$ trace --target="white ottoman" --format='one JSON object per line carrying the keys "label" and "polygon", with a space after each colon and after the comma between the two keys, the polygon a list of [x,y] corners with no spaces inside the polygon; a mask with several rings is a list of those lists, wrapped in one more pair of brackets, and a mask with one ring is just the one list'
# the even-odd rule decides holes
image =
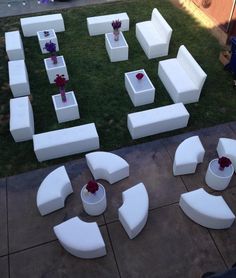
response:
{"label": "white ottoman", "polygon": [[16,143],[17,142],[31,140],[33,136],[34,132],[34,120],[32,107],[28,97],[22,97],[18,98],[12,99],[10,101],[10,131]]}
{"label": "white ottoman", "polygon": [[21,38],[19,31],[12,31],[10,32],[6,32],[5,35],[5,40],[6,50],[9,60],[24,60],[25,58],[23,46]]}

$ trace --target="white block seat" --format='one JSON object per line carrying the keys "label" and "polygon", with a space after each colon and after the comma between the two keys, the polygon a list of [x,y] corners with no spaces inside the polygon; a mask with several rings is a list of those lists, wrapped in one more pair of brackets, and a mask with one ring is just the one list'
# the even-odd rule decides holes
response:
{"label": "white block seat", "polygon": [[64,21],[62,15],[63,14],[52,14],[48,15],[45,15],[37,16],[22,18],[20,20],[22,30],[25,37],[36,36],[38,31],[41,31],[50,29],[54,29],[55,32],[61,32],[65,31]]}
{"label": "white block seat", "polygon": [[198,102],[200,97],[201,91],[207,76],[200,66],[189,52],[184,45],[181,45],[176,58],[169,59],[159,62],[158,67],[158,75],[174,103],[182,102],[183,104]]}
{"label": "white block seat", "polygon": [[217,152],[219,157],[225,156],[226,157],[230,159],[234,168],[235,172],[236,172],[236,139],[226,138],[219,138],[219,139],[217,147]]}
{"label": "white block seat", "polygon": [[41,184],[38,190],[37,195],[37,206],[41,215],[45,215],[64,207],[65,201],[66,199],[73,191],[69,177],[64,166],[61,166],[53,171],[49,174],[48,174]]}
{"label": "white block seat", "polygon": [[152,135],[180,128],[186,127],[188,123],[189,118],[189,114],[185,107],[182,103],[173,104],[161,107],[128,114],[127,119],[127,123],[128,129],[131,135],[132,139],[137,139],[143,137]]}
{"label": "white block seat", "polygon": [[90,259],[105,256],[106,254],[105,244],[98,226],[96,222],[88,223],[81,220],[77,217],[74,217],[58,225],[54,226],[54,232],[60,243],[64,248],[66,250],[71,254],[77,257],[85,259]]}
{"label": "white block seat", "polygon": [[28,74],[25,62],[24,60],[16,60],[12,61],[9,61],[8,63],[9,81],[9,85],[11,89],[12,93],[14,97],[18,97],[28,95],[30,95],[30,89],[28,77]]}
{"label": "white block seat", "polygon": [[10,131],[15,141],[15,142],[19,142],[23,141],[32,140],[32,139],[34,132],[34,119],[32,107],[28,97],[19,97],[21,98],[10,99]]}
{"label": "white block seat", "polygon": [[87,25],[90,37],[91,36],[99,35],[103,34],[113,32],[112,21],[117,20],[119,19],[121,22],[121,26],[120,31],[128,31],[129,29],[129,18],[126,12],[122,13],[112,14],[99,16],[89,17],[87,19]]}
{"label": "white block seat", "polygon": [[53,131],[37,134],[33,135],[33,139],[34,151],[39,162],[43,161],[70,155],[95,150],[99,148],[99,139],[96,128],[94,123],[84,125],[61,129]]}
{"label": "white block seat", "polygon": [[198,162],[199,163],[203,162],[203,159],[205,154],[205,150],[199,138],[199,136],[193,136],[186,139],[182,142],[180,144],[177,148],[175,154],[173,166],[173,174],[176,175],[182,175],[195,173]]}
{"label": "white block seat", "polygon": [[215,196],[208,193],[202,188],[189,192],[181,194],[179,204],[181,208],[187,216],[195,222],[207,228],[214,229],[225,229],[230,227],[234,221],[235,216],[228,206],[224,200],[222,196]]}
{"label": "white block seat", "polygon": [[96,179],[102,179],[106,180],[111,184],[115,183],[129,176],[129,164],[121,157],[115,154],[108,152],[99,151],[95,152],[89,153],[85,155],[86,157],[87,164],[95,180]]}
{"label": "white block seat", "polygon": [[149,204],[149,200],[147,192],[145,187],[143,183],[140,183],[122,192],[123,205],[118,210],[119,215],[119,219],[121,223],[128,235],[130,239],[134,238],[141,232],[145,225],[147,221]]}
{"label": "white block seat", "polygon": [[5,42],[6,50],[8,57],[9,60],[24,60],[25,58],[23,45],[21,37],[19,32],[18,30],[16,31],[6,32],[5,35]]}
{"label": "white block seat", "polygon": [[172,33],[172,29],[160,13],[156,8],[154,8],[151,16],[151,20],[149,21],[140,22],[136,24],[136,37],[144,51],[149,60],[151,59],[168,55],[170,41]]}

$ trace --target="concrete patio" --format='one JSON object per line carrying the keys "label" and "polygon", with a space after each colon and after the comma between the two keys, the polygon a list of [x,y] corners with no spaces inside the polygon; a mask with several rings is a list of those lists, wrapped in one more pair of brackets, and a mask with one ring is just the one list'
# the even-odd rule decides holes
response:
{"label": "concrete patio", "polygon": [[[223,196],[232,211],[236,214],[236,176],[234,175],[229,187],[224,192],[214,192],[206,186],[204,179],[208,164],[212,159],[217,157],[216,146],[220,137],[227,137],[236,139],[236,121],[201,130],[134,146],[120,149],[113,152],[125,158],[130,165],[130,177],[110,186],[106,181],[100,180],[107,192],[108,206],[104,214],[98,217],[90,217],[83,211],[80,196],[80,189],[92,178],[84,158],[64,164],[71,180],[74,192],[67,200],[64,208],[49,215],[42,217],[37,209],[36,202],[37,189],[42,181],[56,166],[1,179],[0,184],[1,195],[0,210],[1,215],[0,222],[0,261],[1,277],[21,278],[30,277],[136,277],[186,277],[197,278],[207,271],[221,272],[231,267],[236,260],[236,222],[228,230],[211,230],[200,226],[185,216],[178,204],[180,194],[189,191],[202,187],[211,193]],[[53,232],[53,226],[75,216],[79,216],[82,220],[90,222],[97,221],[100,227],[107,249],[107,256],[98,259],[86,260],[77,258],[72,256],[61,247]],[[121,195],[122,191],[142,181],[147,189],[150,202],[148,222],[144,229],[138,237],[130,241],[118,219],[118,209],[122,203]],[[172,164],[175,151],[180,142],[186,138],[198,134],[206,151],[204,162],[199,165],[195,174],[175,177],[172,174]]]}

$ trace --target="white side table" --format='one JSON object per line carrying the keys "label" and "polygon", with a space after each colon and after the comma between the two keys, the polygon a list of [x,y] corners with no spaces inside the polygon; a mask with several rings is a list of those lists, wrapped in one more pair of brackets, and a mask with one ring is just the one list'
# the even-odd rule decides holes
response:
{"label": "white side table", "polygon": [[105,36],[105,44],[107,52],[111,62],[114,62],[128,60],[128,50],[129,48],[127,43],[124,37],[122,32],[120,32],[119,39],[120,40],[116,41],[114,39],[114,34],[112,33],[106,33]]}
{"label": "white side table", "polygon": [[56,79],[56,75],[58,74],[60,75],[64,74],[65,79],[68,80],[69,80],[69,78],[68,74],[67,69],[64,58],[63,56],[57,56],[57,64],[54,64],[50,57],[45,59],[44,58],[44,62],[46,70],[49,80],[50,84],[55,83],[54,80]]}
{"label": "white side table", "polygon": [[[126,73],[125,74],[125,87],[127,91],[134,106],[138,106],[147,104],[152,103],[154,102],[155,92],[155,88],[149,78],[144,69],[139,70]],[[137,79],[136,76],[138,73],[142,73],[144,75],[142,79],[140,80]]]}
{"label": "white side table", "polygon": [[[45,48],[45,44],[51,42],[56,44],[56,51],[59,51],[59,47],[57,37],[55,32],[54,29],[50,29],[48,30],[38,31],[37,34],[38,39],[41,51],[45,54],[45,53],[49,53]],[[45,31],[48,32],[48,36],[45,36],[44,33]]]}
{"label": "white side table", "polygon": [[99,187],[98,192],[97,190],[95,194],[91,193],[87,193],[85,189],[86,187],[86,185],[85,184],[81,190],[81,198],[83,205],[83,207],[86,213],[92,216],[94,216],[102,214],[105,210],[107,205],[106,196],[106,192],[104,186],[99,183],[98,182]]}
{"label": "white side table", "polygon": [[67,101],[65,102],[62,101],[61,96],[60,94],[54,95],[52,97],[53,102],[56,113],[57,118],[59,123],[65,122],[77,119],[81,118],[80,117],[77,100],[76,99],[73,91],[69,91],[71,92],[66,92],[66,97]]}
{"label": "white side table", "polygon": [[218,159],[214,159],[209,163],[205,178],[205,181],[208,186],[215,190],[224,190],[229,184],[231,179],[234,172],[234,167],[233,169],[232,163],[229,167],[225,167],[224,170],[219,170],[219,168]]}

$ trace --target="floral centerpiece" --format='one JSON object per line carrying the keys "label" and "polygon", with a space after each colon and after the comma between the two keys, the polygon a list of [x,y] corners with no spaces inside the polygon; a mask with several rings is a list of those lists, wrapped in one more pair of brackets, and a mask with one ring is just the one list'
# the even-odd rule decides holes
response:
{"label": "floral centerpiece", "polygon": [[141,81],[144,76],[144,74],[140,72],[141,73],[137,73],[136,76],[136,77],[139,81],[140,79]]}
{"label": "floral centerpiece", "polygon": [[67,101],[65,91],[65,85],[67,81],[64,76],[64,74],[60,75],[58,74],[57,73],[56,78],[54,81],[57,87],[58,85],[61,96],[62,102],[66,102]]}
{"label": "floral centerpiece", "polygon": [[112,22],[111,24],[113,28],[114,40],[117,41],[119,40],[119,29],[121,26],[121,21],[119,19],[112,21]]}
{"label": "floral centerpiece", "polygon": [[99,187],[98,183],[96,181],[92,180],[90,180],[87,184],[85,190],[86,188],[87,192],[89,192],[93,194],[97,193],[95,192],[98,191]]}
{"label": "floral centerpiece", "polygon": [[218,161],[219,166],[219,170],[223,171],[225,167],[229,167],[232,163],[230,159],[226,157],[222,156],[224,157],[219,158]]}
{"label": "floral centerpiece", "polygon": [[52,42],[51,43],[51,39],[50,41],[46,43],[44,49],[46,49],[51,55],[51,59],[55,65],[56,64],[57,64],[56,48],[56,44]]}

